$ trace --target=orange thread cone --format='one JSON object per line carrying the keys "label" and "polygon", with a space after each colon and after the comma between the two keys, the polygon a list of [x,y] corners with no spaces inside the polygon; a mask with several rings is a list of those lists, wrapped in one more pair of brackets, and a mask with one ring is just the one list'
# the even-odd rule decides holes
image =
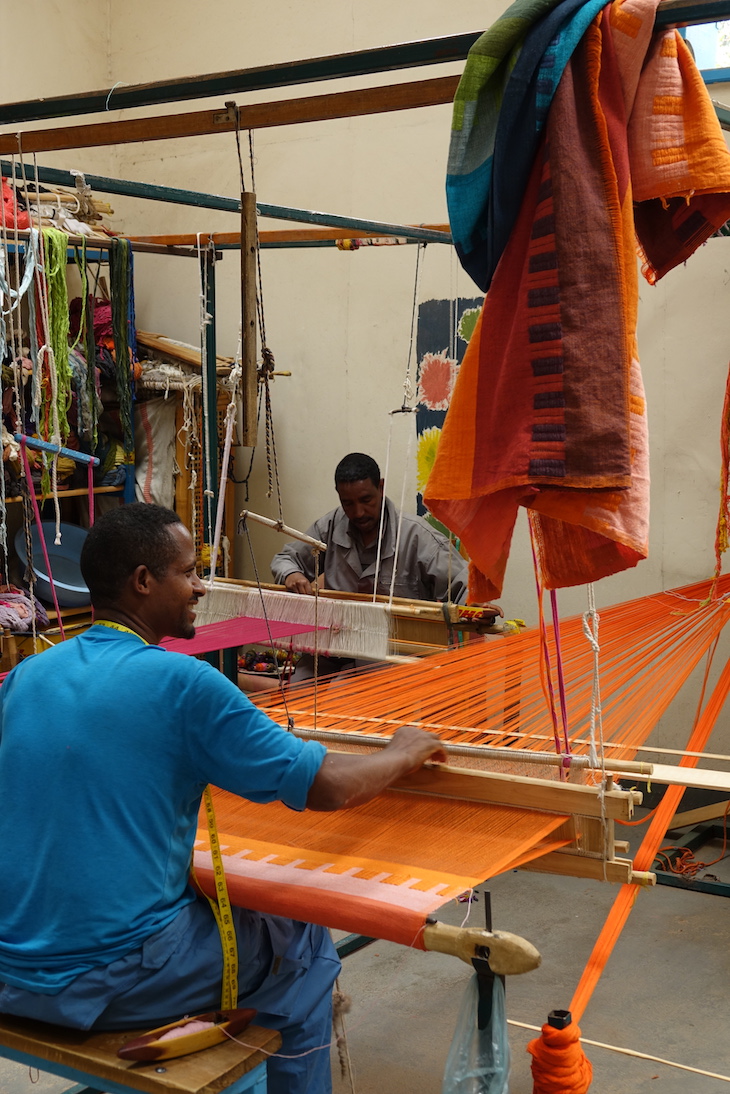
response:
{"label": "orange thread cone", "polygon": [[592,1078],[592,1065],[585,1056],[580,1044],[581,1029],[573,1022],[569,1011],[553,1011],[542,1029],[541,1036],[528,1043],[527,1050],[532,1056],[533,1094],[587,1094]]}

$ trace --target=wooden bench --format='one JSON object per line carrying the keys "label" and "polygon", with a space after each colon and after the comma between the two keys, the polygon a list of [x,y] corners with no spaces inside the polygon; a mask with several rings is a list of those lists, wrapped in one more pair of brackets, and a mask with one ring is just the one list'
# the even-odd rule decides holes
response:
{"label": "wooden bench", "polygon": [[201,1094],[266,1094],[266,1055],[276,1052],[282,1043],[279,1032],[252,1025],[247,1028],[242,1036],[249,1048],[230,1040],[190,1055],[155,1063],[124,1062],[115,1055],[122,1044],[141,1035],[144,1031],[89,1033],[1,1015],[0,1020],[0,1057],[83,1084],[70,1088],[67,1094]]}

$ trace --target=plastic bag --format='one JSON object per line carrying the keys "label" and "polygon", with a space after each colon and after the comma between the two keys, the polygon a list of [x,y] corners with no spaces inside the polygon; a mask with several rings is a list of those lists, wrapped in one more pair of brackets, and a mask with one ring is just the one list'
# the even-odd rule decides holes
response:
{"label": "plastic bag", "polygon": [[478,978],[476,973],[468,983],[461,1006],[454,1035],[447,1060],[441,1094],[508,1094],[510,1055],[506,1019],[504,986],[498,976],[494,978],[492,989],[492,1007],[490,1019],[485,1029],[479,1030],[477,1021],[479,997]]}

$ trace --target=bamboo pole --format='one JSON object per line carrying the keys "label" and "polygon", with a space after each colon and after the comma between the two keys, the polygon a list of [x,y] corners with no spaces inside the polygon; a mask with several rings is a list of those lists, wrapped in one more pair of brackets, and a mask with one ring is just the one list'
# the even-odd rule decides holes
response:
{"label": "bamboo pole", "polygon": [[[478,757],[488,760],[565,768],[587,769],[598,771],[603,770],[591,764],[589,757],[535,752],[527,749],[516,749],[478,745],[457,745],[442,741],[442,747],[447,756],[470,758]],[[354,732],[350,733],[296,726],[293,731],[296,736],[332,744],[344,744],[379,749],[389,745],[391,737],[373,736]],[[624,773],[641,775],[648,778],[652,778],[654,765],[638,761],[607,760],[604,767],[613,775]]]}

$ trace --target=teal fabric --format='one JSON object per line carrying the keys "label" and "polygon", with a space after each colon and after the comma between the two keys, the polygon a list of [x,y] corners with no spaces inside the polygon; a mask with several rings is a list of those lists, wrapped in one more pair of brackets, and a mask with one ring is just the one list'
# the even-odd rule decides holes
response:
{"label": "teal fabric", "polygon": [[567,62],[596,14],[607,4],[601,0],[519,0],[473,45],[455,98],[446,187],[448,209],[453,241],[464,268],[482,289],[486,292],[516,219],[550,105]]}
{"label": "teal fabric", "polygon": [[301,741],[275,724],[220,673],[203,661],[145,644],[136,636],[99,626],[20,663],[0,687],[0,840],[3,847],[3,877],[0,889],[0,982],[52,995],[87,970],[122,957],[172,921],[194,897],[187,881],[202,791],[208,782],[257,802],[279,801],[301,810],[326,751],[319,743]]}

